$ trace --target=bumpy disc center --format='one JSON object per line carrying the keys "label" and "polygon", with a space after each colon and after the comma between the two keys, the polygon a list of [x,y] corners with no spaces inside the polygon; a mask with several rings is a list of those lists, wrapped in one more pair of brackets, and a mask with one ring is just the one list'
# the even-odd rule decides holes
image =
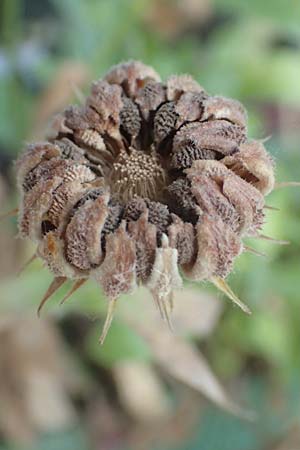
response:
{"label": "bumpy disc center", "polygon": [[160,163],[159,157],[155,151],[148,153],[130,147],[127,151],[122,150],[113,164],[112,171],[110,175],[110,185],[112,194],[121,202],[126,202],[137,196],[154,200],[158,200],[161,196],[162,191],[166,184],[166,173]]}

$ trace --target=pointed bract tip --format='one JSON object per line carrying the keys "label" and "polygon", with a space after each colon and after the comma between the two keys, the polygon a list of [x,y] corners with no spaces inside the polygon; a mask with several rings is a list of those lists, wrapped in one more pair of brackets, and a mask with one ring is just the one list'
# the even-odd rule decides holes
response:
{"label": "pointed bract tip", "polygon": [[108,332],[111,326],[114,315],[117,299],[111,299],[113,300],[109,300],[108,309],[106,317],[101,336],[100,335],[99,341],[100,345],[103,345],[104,342]]}
{"label": "pointed bract tip", "polygon": [[300,187],[300,182],[298,181],[291,181],[287,182],[280,182],[275,184],[274,189],[274,190],[277,189],[288,187]]}
{"label": "pointed bract tip", "polygon": [[168,296],[164,298],[160,298],[153,293],[152,292],[154,300],[154,301],[158,310],[162,320],[167,323],[168,327],[169,327],[170,331],[174,332],[174,328],[171,319],[170,315],[173,309],[173,300],[172,293],[168,295]]}
{"label": "pointed bract tip", "polygon": [[266,254],[255,249],[249,246],[245,245],[244,246],[244,250],[257,256],[263,257],[267,257],[267,255]]}
{"label": "pointed bract tip", "polygon": [[41,311],[43,307],[49,298],[66,282],[67,278],[63,277],[56,277],[51,283],[47,290],[38,307],[37,312],[38,317],[40,317]]}
{"label": "pointed bract tip", "polygon": [[256,237],[259,239],[265,240],[273,243],[279,245],[290,245],[290,241],[284,240],[278,240],[274,238],[261,234],[260,234]]}
{"label": "pointed bract tip", "polygon": [[221,278],[216,276],[214,276],[209,280],[222,292],[234,303],[238,306],[247,314],[252,314],[252,313],[248,306],[243,303],[234,293],[224,279]]}
{"label": "pointed bract tip", "polygon": [[87,280],[88,279],[84,278],[76,281],[68,292],[61,301],[60,304],[61,305],[63,305],[66,301],[67,300],[83,285]]}
{"label": "pointed bract tip", "polygon": [[272,211],[280,211],[280,208],[274,207],[269,205],[265,205],[264,208]]}
{"label": "pointed bract tip", "polygon": [[163,318],[166,322],[171,332],[174,332],[174,328],[172,323],[171,316],[172,309],[173,307],[172,294],[169,294],[169,295],[167,298],[162,300],[162,308],[164,317]]}

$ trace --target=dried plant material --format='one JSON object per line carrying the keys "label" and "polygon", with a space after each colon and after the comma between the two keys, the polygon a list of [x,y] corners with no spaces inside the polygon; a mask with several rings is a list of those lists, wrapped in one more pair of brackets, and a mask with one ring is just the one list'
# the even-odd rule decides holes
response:
{"label": "dried plant material", "polygon": [[19,188],[22,190],[25,179],[32,170],[37,167],[41,163],[60,156],[60,151],[58,147],[48,142],[42,142],[40,143],[32,144],[26,147],[24,152],[20,155],[16,163],[16,167],[18,176],[17,179]]}
{"label": "dried plant material", "polygon": [[265,204],[264,197],[274,187],[274,164],[260,141],[249,141],[247,134],[247,113],[238,101],[218,96],[210,96],[190,75],[173,75],[163,83],[154,69],[136,60],[114,66],[104,78],[94,82],[90,93],[80,106],[70,106],[58,116],[55,131],[48,141],[29,145],[17,162],[17,178],[21,196],[19,216],[19,231],[22,238],[28,237],[39,244],[37,252],[57,278],[63,277],[76,280],[74,288],[90,277],[97,279],[109,301],[109,309],[103,337],[108,330],[117,298],[122,294],[131,292],[139,283],[148,287],[165,321],[171,326],[171,311],[173,307],[173,290],[181,286],[180,272],[193,281],[216,280],[232,299],[237,300],[223,280],[231,272],[235,258],[245,249],[242,240],[245,236],[259,236],[263,225]]}
{"label": "dried plant material", "polygon": [[143,87],[150,80],[159,82],[160,78],[156,71],[151,67],[146,65],[139,61],[130,61],[128,62],[122,63],[112,67],[106,75],[104,79],[110,83],[122,86],[126,95],[129,97],[134,97],[139,89]]}
{"label": "dried plant material", "polygon": [[231,123],[239,126],[245,129],[247,128],[247,115],[245,110],[242,104],[236,100],[230,99],[223,97],[212,97],[207,98],[204,102],[204,111],[202,116],[203,120],[226,120]]}
{"label": "dried plant material", "polygon": [[268,194],[273,190],[275,181],[274,176],[274,163],[261,142],[257,141],[251,141],[241,145],[238,153],[235,157],[229,156],[224,159],[223,163],[229,168],[242,178],[255,187],[264,195]]}
{"label": "dried plant material", "polygon": [[74,283],[72,287],[69,291],[64,297],[61,301],[60,304],[61,305],[65,303],[87,280],[85,279],[80,279],[75,282]]}
{"label": "dried plant material", "polygon": [[280,240],[261,234],[257,235],[256,237],[259,239],[268,241],[275,244],[282,245],[290,245],[290,242],[285,240]]}
{"label": "dried plant material", "polygon": [[208,214],[213,217],[218,216],[238,234],[243,235],[255,234],[262,226],[263,218],[264,197],[258,191],[225,167],[221,162],[213,161],[195,161],[190,169],[186,170],[187,176],[191,183],[191,189],[192,193],[196,199],[202,214]]}
{"label": "dried plant material", "polygon": [[33,441],[39,437],[41,433],[53,432],[74,426],[77,421],[76,414],[70,398],[71,391],[75,382],[74,376],[70,366],[68,356],[64,350],[63,342],[56,329],[50,322],[42,320],[37,321],[35,317],[23,315],[21,319],[10,316],[2,316],[0,324],[0,373],[6,376],[1,376],[0,391],[0,427],[1,437],[15,444],[32,448],[34,446]]}
{"label": "dried plant material", "polygon": [[142,120],[140,116],[139,109],[136,103],[135,103],[130,99],[124,96],[122,100],[123,104],[122,109],[120,113],[120,120],[123,133],[132,139],[136,139],[141,129]]}
{"label": "dried plant material", "polygon": [[89,199],[79,208],[76,209],[72,218],[67,226],[66,233],[65,247],[67,259],[76,267],[81,270],[88,270],[99,265],[102,261],[103,257],[103,253],[101,245],[101,235],[108,213],[108,195],[104,193],[100,194],[95,200]]}
{"label": "dried plant material", "polygon": [[42,309],[45,304],[52,295],[65,283],[67,279],[64,277],[58,277],[54,279],[50,285],[41,301],[37,311],[38,316],[40,316]]}
{"label": "dried plant material", "polygon": [[43,235],[42,226],[43,219],[50,207],[52,202],[52,196],[54,191],[63,181],[61,177],[55,177],[53,179],[47,180],[42,179],[29,191],[24,194],[23,203],[19,211],[19,233],[20,237],[29,236],[34,241],[39,241]]}
{"label": "dried plant material", "polygon": [[178,269],[177,261],[178,255],[177,250],[169,246],[169,242],[168,237],[164,234],[162,238],[161,248],[156,249],[155,259],[151,275],[146,285],[152,294],[161,314],[162,318],[167,321],[168,325],[172,329],[170,318],[170,314],[172,310],[173,294],[173,289],[181,287],[182,281]]}
{"label": "dried plant material", "polygon": [[133,361],[121,361],[113,366],[112,370],[120,400],[122,404],[133,418],[139,423],[144,422],[148,425],[153,422],[156,423],[162,420],[166,420],[170,416],[172,403],[168,402],[167,394],[162,383],[154,370],[150,365],[143,362]]}
{"label": "dried plant material", "polygon": [[256,256],[264,257],[268,257],[267,256],[266,254],[255,249],[249,246],[245,245],[244,246],[244,250],[247,252],[251,253]]}
{"label": "dried plant material", "polygon": [[87,403],[84,418],[85,416],[86,432],[90,448],[97,450],[109,450],[112,446],[116,448],[123,448],[128,438],[128,433],[130,429],[128,425],[128,419],[122,412],[121,408],[117,407],[106,397],[102,391],[99,392],[95,391]]}
{"label": "dried plant material", "polygon": [[177,334],[192,334],[202,339],[207,338],[213,333],[219,322],[224,306],[224,305],[217,297],[201,291],[198,289],[186,287],[184,292],[176,291],[174,293],[174,311],[172,315],[172,321]]}
{"label": "dried plant material", "polygon": [[75,135],[77,139],[80,142],[85,145],[94,149],[99,152],[106,152],[106,149],[104,141],[100,134],[95,130],[91,129],[86,129],[81,132],[80,131],[76,134]]}
{"label": "dried plant material", "polygon": [[[280,208],[275,207],[270,205],[266,205],[265,203],[264,208],[272,211],[280,211]],[[276,184],[275,187],[276,189]]]}
{"label": "dried plant material", "polygon": [[245,313],[250,314],[251,314],[251,312],[247,305],[244,304],[234,293],[231,289],[226,282],[226,281],[219,277],[214,276],[209,280],[234,303],[242,309]]}
{"label": "dried plant material", "polygon": [[[183,290],[174,290],[174,309],[172,312],[172,322],[176,336],[183,335],[194,335],[202,339],[206,338],[212,334],[217,326],[224,308],[224,303],[216,296],[209,294],[198,289],[186,286]],[[159,312],[152,307],[151,300],[151,295],[147,289],[141,287],[139,291],[131,297],[130,307],[120,302],[118,311],[119,317],[130,324],[134,324],[141,327],[140,318],[142,316],[147,317],[147,328],[155,330],[157,327],[165,329],[165,325],[159,321]]]}
{"label": "dried plant material", "polygon": [[162,328],[157,323],[157,327],[150,329],[146,324],[143,326],[138,325],[138,328],[150,346],[156,361],[165,371],[175,378],[199,392],[221,408],[240,417],[249,419],[253,419],[253,414],[243,409],[233,402],[228,396],[225,390],[213,373],[204,357],[192,344],[181,339],[175,335]]}
{"label": "dried plant material", "polygon": [[57,187],[54,192],[52,198],[52,202],[48,210],[46,220],[52,224],[56,229],[64,228],[64,227],[68,220],[70,211],[75,204],[87,193],[87,189],[80,181],[76,180],[74,181],[66,182]]}
{"label": "dried plant material", "polygon": [[183,266],[183,273],[188,279],[195,280],[209,280],[214,276],[225,278],[231,270],[234,258],[240,254],[242,250],[242,246],[239,236],[234,233],[230,227],[223,222],[220,218],[212,216],[204,216],[201,222],[196,226],[197,242],[197,246],[198,250],[196,260],[190,265]]}
{"label": "dried plant material", "polygon": [[277,183],[274,185],[274,189],[279,189],[287,187],[298,187],[300,186],[300,182],[292,181],[288,181],[290,182],[281,182]]}
{"label": "dried plant material", "polygon": [[104,342],[108,332],[112,323],[116,306],[116,298],[112,298],[111,300],[110,298],[108,305],[108,309],[103,328],[101,335],[99,339],[99,342],[102,346]]}
{"label": "dried plant material", "polygon": [[183,222],[178,216],[172,215],[172,224],[168,228],[168,233],[169,237],[170,247],[177,249],[178,253],[178,263],[183,266],[195,260],[197,252],[196,239],[194,228],[191,223]]}
{"label": "dried plant material", "polygon": [[141,111],[143,117],[147,122],[150,114],[158,109],[160,105],[166,101],[166,88],[159,82],[149,80],[145,85],[145,86],[138,91],[136,96],[135,101]]}
{"label": "dried plant material", "polygon": [[140,196],[151,199],[155,199],[165,184],[165,173],[159,162],[158,156],[152,154],[148,155],[134,149],[131,149],[130,154],[125,151],[120,151],[119,156],[113,166],[111,174],[111,187],[112,193],[116,195],[118,199],[121,199],[126,202],[136,196]]}
{"label": "dried plant material", "polygon": [[94,276],[99,283],[101,284],[105,294],[108,298],[113,300],[119,297],[123,293],[129,293],[136,287],[136,280],[135,269],[136,261],[135,244],[134,242],[125,229],[125,222],[122,223],[115,232],[108,235],[106,241],[106,254],[102,265],[94,271]]}
{"label": "dried plant material", "polygon": [[185,124],[196,121],[202,118],[203,108],[203,104],[206,94],[202,92],[186,92],[179,96],[178,101],[171,101],[163,103],[161,107],[159,107],[155,115],[154,122],[154,142],[159,145],[166,138],[171,136]]}
{"label": "dried plant material", "polygon": [[190,168],[194,160],[218,160],[227,155],[233,155],[239,151],[239,145],[246,140],[245,131],[240,127],[223,120],[216,120],[218,121],[197,122],[188,123],[181,127],[174,137],[172,152],[172,166],[175,168]]}
{"label": "dried plant material", "polygon": [[160,145],[163,140],[175,133],[176,129],[177,121],[178,123],[179,116],[176,111],[175,106],[175,102],[166,102],[168,103],[163,103],[161,107],[157,111],[154,117],[154,141],[156,145]]}
{"label": "dried plant material", "polygon": [[97,113],[97,131],[102,134],[106,133],[112,137],[119,138],[120,136],[119,130],[120,126],[120,113],[123,108],[122,95],[122,91],[121,87],[115,84],[110,84],[105,81],[100,80],[92,83],[91,94],[86,101],[86,107],[88,111],[91,110]]}
{"label": "dried plant material", "polygon": [[57,231],[49,231],[46,227],[45,231],[45,235],[39,245],[37,252],[38,256],[42,258],[45,263],[53,274],[58,277],[66,277],[72,279],[85,277],[85,273],[79,270],[73,265],[69,264],[66,258],[65,253],[65,246],[64,241],[60,235]]}
{"label": "dried plant material", "polygon": [[145,210],[137,220],[132,220],[128,222],[128,231],[135,243],[136,249],[136,272],[138,280],[145,282],[150,277],[155,258],[155,256],[157,245],[157,229],[155,225],[149,222],[149,211],[145,206]]}
{"label": "dried plant material", "polygon": [[204,90],[191,76],[187,74],[181,75],[174,75],[170,76],[166,82],[167,96],[167,100],[172,101],[177,100],[182,94],[188,92],[195,93],[204,92]]}

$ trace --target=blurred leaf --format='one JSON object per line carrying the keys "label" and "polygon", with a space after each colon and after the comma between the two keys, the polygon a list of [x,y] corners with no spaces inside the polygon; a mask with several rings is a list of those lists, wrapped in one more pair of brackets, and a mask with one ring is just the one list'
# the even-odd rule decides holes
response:
{"label": "blurred leaf", "polygon": [[151,358],[151,352],[149,347],[143,338],[141,337],[125,324],[115,320],[112,324],[103,346],[99,344],[99,337],[101,333],[101,324],[98,324],[92,328],[88,336],[85,344],[87,353],[92,360],[97,364],[110,368],[117,363],[124,360],[130,360],[149,361]]}
{"label": "blurred leaf", "polygon": [[285,21],[291,22],[292,20],[296,21],[300,19],[300,6],[298,1],[292,0],[289,2],[289,6],[287,9],[287,4],[285,0],[272,0],[272,3],[268,1],[263,2],[260,0],[252,0],[251,2],[236,0],[214,0],[219,7],[225,8],[233,13],[242,15],[248,17],[264,17],[265,19],[278,21],[280,24]]}
{"label": "blurred leaf", "polygon": [[[218,323],[225,304],[214,295],[204,292],[195,286],[192,287],[186,286],[182,289],[174,291],[173,304],[174,302],[174,308],[171,315],[171,320],[176,334],[189,335],[194,335],[200,338],[207,338],[214,330]],[[144,287],[140,287],[137,291],[131,295],[124,298],[124,301],[120,301],[117,307],[121,317],[129,322],[139,323],[143,323],[142,317],[147,317],[147,328],[156,327],[159,322],[164,327],[160,314],[149,291]]]}
{"label": "blurred leaf", "polygon": [[139,422],[152,423],[167,419],[171,412],[171,404],[168,400],[167,392],[157,372],[149,363],[142,361],[130,360],[124,361],[118,361],[112,368],[113,374],[120,400],[123,406],[133,418]]}
{"label": "blurred leaf", "polygon": [[241,408],[231,400],[222,386],[210,368],[208,363],[200,352],[196,350],[193,344],[184,340],[173,334],[158,324],[156,328],[148,328],[145,326],[137,325],[141,333],[146,339],[152,350],[156,362],[168,373],[180,381],[199,392],[222,409],[237,415],[248,419],[253,417],[251,413]]}
{"label": "blurred leaf", "polygon": [[3,435],[14,442],[20,443],[27,443],[33,441],[39,433],[62,429],[74,424],[76,420],[76,413],[69,396],[70,392],[72,373],[67,363],[67,355],[63,349],[62,340],[54,325],[49,322],[36,320],[31,314],[18,318],[13,315],[0,317],[0,373],[6,375],[1,379],[0,392],[0,428]]}

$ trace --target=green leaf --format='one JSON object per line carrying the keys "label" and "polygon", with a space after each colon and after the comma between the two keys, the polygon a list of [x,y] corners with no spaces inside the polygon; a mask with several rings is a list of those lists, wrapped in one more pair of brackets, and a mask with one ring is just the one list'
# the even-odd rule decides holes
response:
{"label": "green leaf", "polygon": [[101,325],[94,326],[86,339],[86,349],[87,353],[93,361],[108,368],[112,367],[116,363],[125,360],[131,359],[143,361],[149,361],[151,358],[151,353],[150,348],[144,339],[123,323],[114,320],[103,345],[99,345],[99,337],[101,333]]}

